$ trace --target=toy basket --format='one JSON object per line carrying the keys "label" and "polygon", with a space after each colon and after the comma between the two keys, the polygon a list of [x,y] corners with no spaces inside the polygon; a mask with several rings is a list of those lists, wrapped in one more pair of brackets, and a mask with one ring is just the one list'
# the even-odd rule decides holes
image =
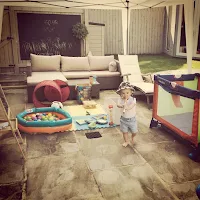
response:
{"label": "toy basket", "polygon": [[82,104],[83,102],[83,107],[86,109],[91,109],[96,108],[97,103],[94,101],[83,101]]}

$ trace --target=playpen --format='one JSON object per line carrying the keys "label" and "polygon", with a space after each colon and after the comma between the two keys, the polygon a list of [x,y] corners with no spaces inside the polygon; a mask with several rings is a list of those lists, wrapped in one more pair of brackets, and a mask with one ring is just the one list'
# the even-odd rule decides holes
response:
{"label": "playpen", "polygon": [[157,126],[159,123],[164,126],[176,133],[189,142],[196,146],[199,153],[200,145],[200,115],[199,111],[200,107],[200,74],[186,74],[181,76],[167,75],[158,75],[154,76],[154,90],[153,111],[151,123],[150,128]]}

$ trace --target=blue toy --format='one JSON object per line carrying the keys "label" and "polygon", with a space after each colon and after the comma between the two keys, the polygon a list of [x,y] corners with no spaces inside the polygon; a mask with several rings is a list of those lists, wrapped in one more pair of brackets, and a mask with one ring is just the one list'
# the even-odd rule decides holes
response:
{"label": "blue toy", "polygon": [[199,199],[200,199],[200,185],[198,185],[196,189],[196,193]]}

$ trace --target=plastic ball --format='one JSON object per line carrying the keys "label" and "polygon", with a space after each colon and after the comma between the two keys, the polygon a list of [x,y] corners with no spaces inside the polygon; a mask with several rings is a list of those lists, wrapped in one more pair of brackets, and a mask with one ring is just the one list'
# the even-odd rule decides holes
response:
{"label": "plastic ball", "polygon": [[27,116],[27,120],[29,121],[32,120],[30,116]]}
{"label": "plastic ball", "polygon": [[47,118],[44,116],[43,115],[41,119],[44,120]]}
{"label": "plastic ball", "polygon": [[32,117],[32,120],[37,121],[37,117],[35,116],[36,117]]}
{"label": "plastic ball", "polygon": [[31,116],[32,118],[36,117],[36,114],[32,114]]}
{"label": "plastic ball", "polygon": [[48,113],[48,117],[51,117],[52,115],[52,113]]}
{"label": "plastic ball", "polygon": [[55,118],[51,117],[50,116],[49,121],[53,121],[54,119]]}

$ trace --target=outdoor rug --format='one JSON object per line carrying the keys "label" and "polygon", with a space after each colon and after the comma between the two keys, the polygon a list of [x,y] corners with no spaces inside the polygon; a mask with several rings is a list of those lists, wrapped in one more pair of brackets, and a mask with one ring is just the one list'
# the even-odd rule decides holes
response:
{"label": "outdoor rug", "polygon": [[107,123],[105,124],[100,124],[96,123],[96,127],[92,129],[96,129],[105,128],[116,126],[114,125],[110,126],[109,123],[109,118],[107,114],[103,108],[100,104],[97,104],[96,108],[90,109],[86,109],[82,106],[84,105],[65,106],[64,107],[63,109],[69,113],[71,115],[73,122],[72,129],[71,127],[70,131],[79,130],[88,130],[90,129],[87,122],[84,121],[95,121],[95,118],[99,116],[106,115],[107,117]]}

